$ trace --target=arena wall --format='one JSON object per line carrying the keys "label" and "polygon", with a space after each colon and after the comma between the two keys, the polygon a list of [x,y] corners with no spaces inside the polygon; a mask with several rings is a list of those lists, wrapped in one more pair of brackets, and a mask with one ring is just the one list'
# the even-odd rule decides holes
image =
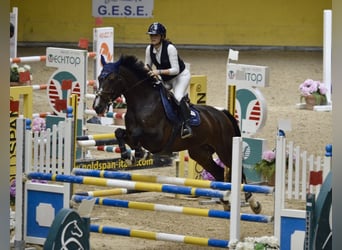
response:
{"label": "arena wall", "polygon": [[[145,33],[149,24],[156,21],[162,22],[167,26],[169,38],[177,44],[182,45],[251,46],[266,46],[321,47],[323,43],[323,10],[332,8],[332,0],[323,1],[319,0],[254,0],[236,1],[216,0],[212,1],[202,0],[154,0],[153,18],[103,18],[102,26],[113,26],[115,30],[115,45],[134,45],[145,44],[149,42],[148,38]],[[92,1],[85,1],[51,0],[47,2],[37,1],[10,0],[10,6],[19,8],[18,42],[36,42],[49,43],[56,42],[77,43],[80,37],[88,38],[91,42],[92,34],[92,29],[95,25],[95,19],[92,15]]]}

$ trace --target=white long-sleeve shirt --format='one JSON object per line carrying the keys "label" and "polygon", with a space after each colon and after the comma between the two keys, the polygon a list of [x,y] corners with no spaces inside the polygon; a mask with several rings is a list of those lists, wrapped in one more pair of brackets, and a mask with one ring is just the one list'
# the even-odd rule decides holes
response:
{"label": "white long-sleeve shirt", "polygon": [[[169,44],[167,48],[167,50],[171,67],[171,68],[167,69],[169,70],[169,75],[177,75],[179,72],[178,53],[177,49],[176,48],[173,44]],[[149,65],[152,66],[152,62],[150,52],[150,46],[152,45],[148,45],[145,51],[145,65]],[[153,48],[153,52],[156,56],[156,60],[160,63],[161,54],[162,48],[162,43],[160,47],[158,50],[155,48]]]}

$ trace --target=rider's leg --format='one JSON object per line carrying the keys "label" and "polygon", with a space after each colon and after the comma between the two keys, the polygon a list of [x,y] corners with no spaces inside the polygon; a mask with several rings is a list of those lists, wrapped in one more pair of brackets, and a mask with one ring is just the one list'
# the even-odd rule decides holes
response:
{"label": "rider's leg", "polygon": [[184,97],[179,104],[180,112],[181,112],[181,116],[183,120],[182,130],[181,133],[181,137],[184,139],[192,136],[192,130],[190,124],[190,120],[191,116],[190,113],[190,109],[186,99],[188,98]]}
{"label": "rider's leg", "polygon": [[181,136],[182,138],[186,138],[192,136],[192,131],[190,125],[190,109],[187,100],[188,98],[186,97],[188,88],[190,81],[191,76],[189,70],[185,69],[184,71],[175,78],[171,80],[172,82],[175,99],[178,101],[179,110],[181,114],[181,117],[183,121]]}

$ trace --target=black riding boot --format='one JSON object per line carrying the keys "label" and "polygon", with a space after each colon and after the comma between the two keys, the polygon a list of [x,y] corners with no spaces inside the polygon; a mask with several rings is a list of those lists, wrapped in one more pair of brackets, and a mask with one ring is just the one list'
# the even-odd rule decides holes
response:
{"label": "black riding boot", "polygon": [[186,100],[186,96],[185,98],[184,96],[179,104],[181,115],[183,122],[181,130],[181,138],[184,139],[192,136],[192,130],[190,124],[190,117],[191,119],[190,113],[190,109]]}

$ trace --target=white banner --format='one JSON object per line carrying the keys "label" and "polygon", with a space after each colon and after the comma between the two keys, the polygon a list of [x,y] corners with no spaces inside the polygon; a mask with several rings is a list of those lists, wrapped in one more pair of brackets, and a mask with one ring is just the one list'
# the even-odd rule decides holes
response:
{"label": "white banner", "polygon": [[79,50],[47,47],[46,52],[46,66],[57,68],[48,81],[47,93],[50,106],[55,113],[62,117],[65,117],[69,99],[71,94],[78,94],[78,111],[77,113],[78,119],[83,119],[85,103],[84,95],[85,95],[88,67],[88,50]]}
{"label": "white banner", "polygon": [[92,0],[92,15],[95,17],[106,17],[127,18],[149,18],[153,17],[152,13],[153,13],[154,0]]}
{"label": "white banner", "polygon": [[241,64],[227,63],[227,85],[232,84],[233,84],[239,87],[249,87],[253,86],[258,87],[265,87],[269,86],[269,72],[268,67],[264,66],[249,65]]}
{"label": "white banner", "polygon": [[105,58],[106,62],[113,62],[114,60],[114,28],[112,27],[105,27],[101,28],[94,28],[93,31],[93,51],[96,52],[96,61],[94,64],[94,79],[96,79],[96,83],[97,87],[99,87],[97,79],[102,69],[101,58],[102,54]]}

